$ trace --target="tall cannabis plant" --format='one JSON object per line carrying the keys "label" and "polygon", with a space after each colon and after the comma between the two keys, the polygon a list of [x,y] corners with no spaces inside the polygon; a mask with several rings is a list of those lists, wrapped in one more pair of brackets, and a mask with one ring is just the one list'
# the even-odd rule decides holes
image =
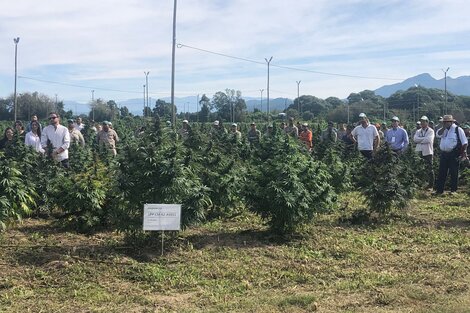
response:
{"label": "tall cannabis plant", "polygon": [[330,209],[335,199],[335,194],[329,183],[331,178],[324,164],[315,161],[307,154],[302,152],[297,142],[283,134],[278,134],[260,142],[260,147],[255,153],[247,176],[245,190],[245,197],[248,207],[265,219],[273,232],[284,234],[295,232],[299,226],[310,222],[314,217],[316,213]]}

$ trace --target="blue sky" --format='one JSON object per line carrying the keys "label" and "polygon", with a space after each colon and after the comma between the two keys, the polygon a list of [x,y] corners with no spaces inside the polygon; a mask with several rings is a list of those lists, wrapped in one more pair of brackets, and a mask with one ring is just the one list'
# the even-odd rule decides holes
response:
{"label": "blue sky", "polygon": [[[450,67],[448,74],[451,78],[470,74],[470,20],[467,15],[469,3],[462,0],[391,0],[387,1],[283,0],[258,1],[250,0],[178,0],[177,43],[264,63],[266,58],[273,56],[270,80],[270,96],[295,98],[297,94],[297,81],[301,80],[300,93],[314,95],[323,98],[330,96],[345,98],[349,93],[372,89],[426,72],[437,78],[444,77],[441,69]],[[142,87],[145,82],[144,71],[149,71],[149,95],[153,98],[170,96],[171,82],[171,53],[173,0],[45,0],[2,1],[0,11],[0,98],[12,95],[14,80],[14,37],[20,37],[18,48],[18,93],[37,91],[53,97],[57,94],[60,100],[86,102],[91,99],[91,89],[95,90],[95,98],[118,101],[142,96]],[[242,61],[184,47],[176,50],[176,97],[205,94],[211,97],[215,92],[228,88],[240,90],[244,96],[259,97],[261,88],[266,90],[266,65]],[[377,78],[366,79],[319,74],[315,71]],[[276,65],[302,69],[307,71],[288,70],[276,67]]]}

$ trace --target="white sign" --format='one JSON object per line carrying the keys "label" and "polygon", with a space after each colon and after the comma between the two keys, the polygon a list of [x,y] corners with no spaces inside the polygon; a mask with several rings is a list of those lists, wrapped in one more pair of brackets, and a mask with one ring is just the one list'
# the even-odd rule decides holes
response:
{"label": "white sign", "polygon": [[143,230],[180,230],[181,212],[181,204],[144,204]]}

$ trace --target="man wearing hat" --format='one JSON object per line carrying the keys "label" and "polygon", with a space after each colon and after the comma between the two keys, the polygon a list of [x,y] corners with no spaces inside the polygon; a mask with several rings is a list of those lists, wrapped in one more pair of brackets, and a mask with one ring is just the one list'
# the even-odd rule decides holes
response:
{"label": "man wearing hat", "polygon": [[267,129],[263,136],[263,138],[268,138],[273,136],[274,134],[274,128],[273,124],[269,124],[267,127]]}
{"label": "man wearing hat", "polygon": [[188,139],[190,130],[190,128],[188,120],[183,120],[182,128],[179,131],[179,136],[184,140]]}
{"label": "man wearing hat", "polygon": [[400,154],[405,151],[409,144],[409,141],[407,131],[399,126],[400,119],[395,115],[391,120],[391,128],[386,132],[385,137],[386,142],[390,145],[391,148],[395,153]]}
{"label": "man wearing hat", "polygon": [[433,149],[435,134],[433,129],[429,125],[429,120],[427,116],[422,116],[420,120],[420,129],[416,131],[413,137],[413,141],[417,144],[415,150],[425,162],[426,166],[426,170],[428,178],[428,184],[427,188],[430,189],[434,188],[434,183],[435,179],[433,167]]}
{"label": "man wearing hat", "polygon": [[237,143],[241,142],[242,135],[240,131],[238,131],[238,125],[236,123],[232,123],[230,131],[231,139],[235,142]]}
{"label": "man wearing hat", "polygon": [[104,121],[102,124],[102,130],[98,131],[97,138],[99,146],[108,149],[111,154],[115,156],[117,153],[116,148],[116,144],[119,140],[119,138],[117,134],[114,130],[110,128],[110,124],[112,124],[108,121]]}
{"label": "man wearing hat", "polygon": [[370,124],[367,117],[363,112],[359,116],[360,120],[359,122],[360,124],[354,128],[351,134],[350,138],[358,145],[358,149],[364,157],[368,159],[372,159],[374,150],[377,149],[380,144],[379,134],[376,127]]}
{"label": "man wearing hat", "polygon": [[69,119],[68,122],[68,129],[70,136],[70,143],[73,144],[77,144],[83,147],[84,145],[85,147],[85,141],[83,136],[81,132],[76,128],[75,127],[74,121],[73,119]]}
{"label": "man wearing hat", "polygon": [[310,131],[307,123],[303,123],[301,133],[299,134],[299,138],[306,146],[309,152],[310,151],[312,150],[312,137],[313,137],[311,129]]}
{"label": "man wearing hat", "polygon": [[217,119],[215,122],[214,120],[212,127],[210,131],[210,136],[214,138],[220,138],[221,135],[227,133],[226,129],[223,126]]}
{"label": "man wearing hat", "polygon": [[[467,142],[470,141],[470,126],[467,122],[467,124],[462,125],[462,129],[463,129],[467,139]],[[468,155],[469,153],[470,155],[470,145],[467,145],[467,157]]]}
{"label": "man wearing hat", "polygon": [[449,172],[451,179],[451,193],[457,192],[458,180],[459,161],[462,160],[467,159],[467,151],[468,141],[462,128],[457,126],[452,115],[443,115],[443,127],[437,131],[437,137],[440,138],[440,148],[441,152],[440,157],[438,178],[436,184],[436,194],[443,194],[446,179]]}
{"label": "man wearing hat", "polygon": [[250,129],[248,132],[247,137],[250,144],[250,145],[257,144],[258,144],[261,136],[261,133],[256,127],[255,121],[250,124]]}

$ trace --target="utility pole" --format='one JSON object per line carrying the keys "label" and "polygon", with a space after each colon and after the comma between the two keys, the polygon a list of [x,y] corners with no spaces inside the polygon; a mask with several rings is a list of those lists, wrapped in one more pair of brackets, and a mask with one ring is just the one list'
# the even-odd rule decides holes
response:
{"label": "utility pole", "polygon": [[[146,90],[146,94],[145,99],[146,103],[145,106],[148,107],[149,107],[149,103],[148,86],[148,76],[150,72],[149,71],[145,72],[144,70],[144,73],[146,77],[146,85],[145,83]],[[144,112],[146,112],[145,110]]]}
{"label": "utility pole", "polygon": [[273,57],[272,55],[269,60],[266,57],[265,60],[267,64],[267,118],[269,123],[270,118],[269,107],[269,100],[270,100],[269,96],[270,78],[270,62],[272,61]]}
{"label": "utility pole", "polygon": [[146,113],[146,86],[144,83],[143,88],[143,116],[145,119]]}
{"label": "utility pole", "polygon": [[173,32],[172,53],[172,68],[171,89],[171,93],[172,115],[172,125],[174,129],[176,122],[176,116],[174,100],[175,78],[175,58],[176,36],[176,20],[177,4],[177,0],[174,0],[173,24]]}
{"label": "utility pole", "polygon": [[298,106],[298,110],[300,116],[301,114],[301,108],[300,97],[299,88],[301,81],[301,80],[297,81],[296,80],[297,86],[297,94]]}
{"label": "utility pole", "polygon": [[260,97],[260,103],[261,101],[260,106],[260,111],[262,112],[263,97],[263,95],[264,89],[260,89],[261,96]]}
{"label": "utility pole", "polygon": [[13,39],[15,44],[15,69],[14,88],[14,121],[18,120],[17,119],[17,46],[19,42],[20,38],[21,37],[18,37]]}
{"label": "utility pole", "polygon": [[[55,110],[57,113],[58,107],[57,108],[58,103],[57,96],[59,95],[55,94]],[[76,112],[75,112],[76,114],[78,113]]]}
{"label": "utility pole", "polygon": [[447,73],[450,68],[451,67],[449,67],[445,70],[442,69],[443,73],[444,71],[445,77],[445,101],[444,110],[444,114],[447,114]]}

